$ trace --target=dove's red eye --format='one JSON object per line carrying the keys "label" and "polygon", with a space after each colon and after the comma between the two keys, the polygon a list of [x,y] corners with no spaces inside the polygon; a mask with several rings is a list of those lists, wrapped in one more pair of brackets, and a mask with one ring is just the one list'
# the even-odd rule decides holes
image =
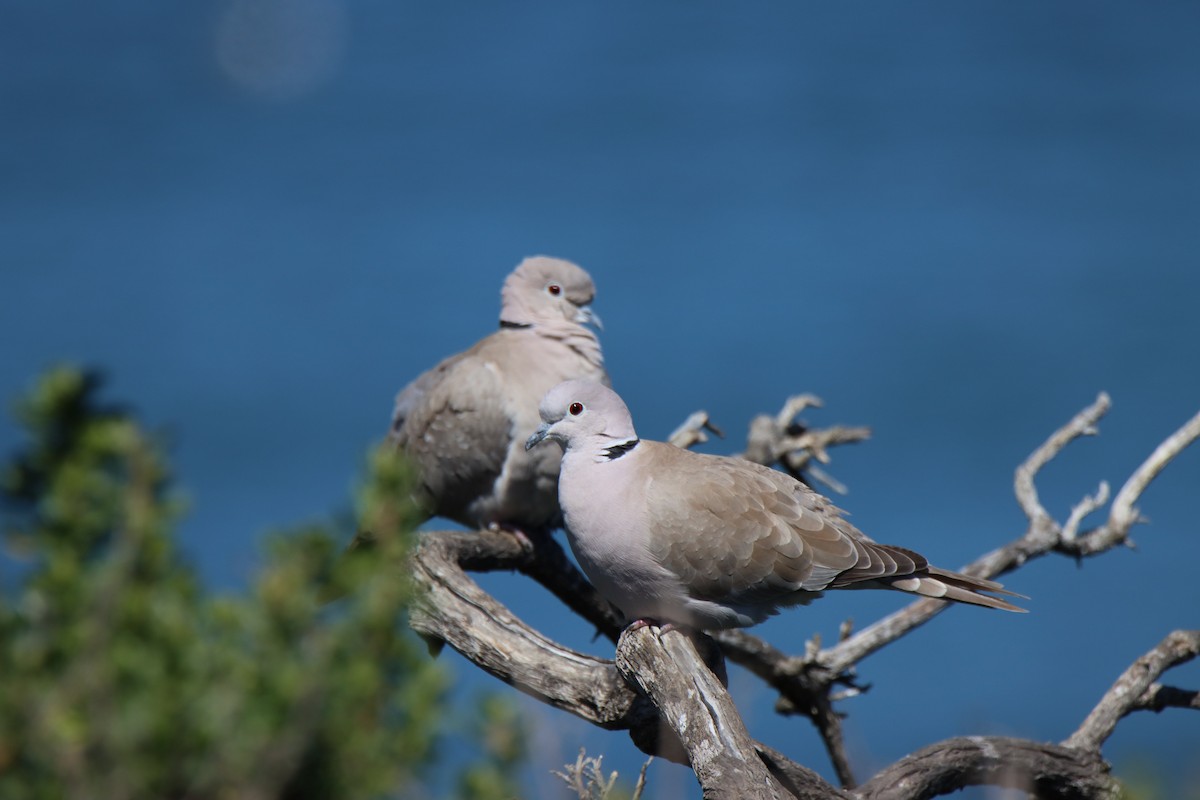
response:
{"label": "dove's red eye", "polygon": [[551,295],[556,296],[560,295],[562,290],[560,285],[556,284],[551,284],[546,288]]}
{"label": "dove's red eye", "polygon": [[578,415],[582,413],[585,407],[579,402],[575,402],[569,405],[568,411],[572,415]]}

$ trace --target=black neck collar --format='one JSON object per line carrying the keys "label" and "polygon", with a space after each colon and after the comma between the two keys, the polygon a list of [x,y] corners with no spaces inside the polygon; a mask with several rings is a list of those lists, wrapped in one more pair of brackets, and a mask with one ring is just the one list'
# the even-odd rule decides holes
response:
{"label": "black neck collar", "polygon": [[615,460],[620,457],[631,451],[640,443],[640,439],[634,439],[609,446],[603,451],[609,460]]}

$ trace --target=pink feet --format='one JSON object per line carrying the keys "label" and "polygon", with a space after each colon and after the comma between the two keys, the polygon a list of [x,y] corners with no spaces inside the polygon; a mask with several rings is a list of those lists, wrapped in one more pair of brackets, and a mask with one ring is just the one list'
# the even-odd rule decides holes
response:
{"label": "pink feet", "polygon": [[639,618],[630,623],[625,630],[632,631],[638,630],[644,627],[659,627],[658,635],[661,639],[662,635],[673,630],[678,630],[686,635],[688,631],[686,627],[677,625],[670,622],[663,624],[656,620],[643,618]]}

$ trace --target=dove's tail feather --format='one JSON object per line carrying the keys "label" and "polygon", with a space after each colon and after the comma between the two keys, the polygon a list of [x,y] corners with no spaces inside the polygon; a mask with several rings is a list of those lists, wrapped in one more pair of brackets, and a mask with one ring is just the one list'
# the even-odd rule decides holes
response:
{"label": "dove's tail feather", "polygon": [[929,566],[919,572],[909,575],[878,579],[880,583],[890,588],[928,597],[953,601],[1026,614],[1027,610],[986,593],[991,593],[1026,599],[1023,595],[1004,589],[1001,583]]}

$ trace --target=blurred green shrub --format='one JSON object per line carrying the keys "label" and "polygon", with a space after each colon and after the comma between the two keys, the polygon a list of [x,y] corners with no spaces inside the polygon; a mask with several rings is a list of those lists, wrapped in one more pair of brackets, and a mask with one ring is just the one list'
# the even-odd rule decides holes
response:
{"label": "blurred green shrub", "polygon": [[[8,562],[0,570],[7,580],[0,595],[0,797],[16,800],[50,798],[335,799],[430,796],[449,712],[444,675],[403,622],[409,591],[404,560],[418,518],[407,500],[412,479],[404,464],[383,451],[373,455],[357,504],[357,526],[372,533],[377,546],[349,559],[338,559],[338,536],[318,526],[271,538],[262,569],[243,595],[217,596],[208,592],[176,550],[173,533],[182,509],[161,446],[121,408],[101,406],[96,375],[61,367],[45,375],[17,407],[30,443],[0,473]],[[512,796],[524,749],[519,723],[489,699],[472,742],[478,758],[453,764],[464,797]],[[341,595],[344,600],[325,606],[320,598]]]}

